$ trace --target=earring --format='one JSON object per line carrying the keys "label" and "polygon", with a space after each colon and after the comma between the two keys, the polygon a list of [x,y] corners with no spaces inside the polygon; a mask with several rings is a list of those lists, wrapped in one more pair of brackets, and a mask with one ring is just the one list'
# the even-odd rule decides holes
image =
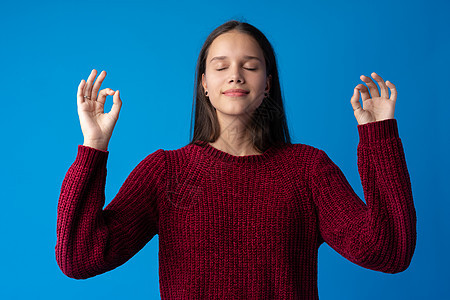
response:
{"label": "earring", "polygon": [[264,94],[265,98],[269,97],[268,96],[268,93],[266,91]]}
{"label": "earring", "polygon": [[205,91],[205,96],[208,96],[208,91]]}

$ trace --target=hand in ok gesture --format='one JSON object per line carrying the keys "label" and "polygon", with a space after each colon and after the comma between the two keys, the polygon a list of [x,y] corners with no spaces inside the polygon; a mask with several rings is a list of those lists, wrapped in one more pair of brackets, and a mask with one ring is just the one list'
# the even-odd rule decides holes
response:
{"label": "hand in ok gesture", "polygon": [[[368,88],[364,84],[359,84],[355,87],[353,95],[351,99],[351,104],[353,108],[355,117],[359,125],[394,118],[395,105],[397,96],[395,85],[388,81],[385,82],[379,75],[374,72],[371,75],[379,84],[381,91],[381,97],[377,85],[373,82],[371,78],[361,75],[360,79],[367,84]],[[361,92],[363,106],[361,107],[359,100],[359,92]],[[391,91],[391,95],[389,98],[389,87]]]}
{"label": "hand in ok gesture", "polygon": [[[101,150],[107,150],[108,144],[112,134],[113,130],[118,118],[122,103],[119,93],[119,90],[115,91],[109,88],[106,88],[98,92],[103,81],[106,76],[106,72],[102,71],[96,80],[94,85],[93,82],[97,74],[97,72],[94,68],[88,78],[87,82],[82,79],[78,87],[77,98],[77,106],[80,123],[84,138],[84,146],[87,146]],[[109,113],[104,113],[104,104],[108,95],[113,95],[113,105]]]}

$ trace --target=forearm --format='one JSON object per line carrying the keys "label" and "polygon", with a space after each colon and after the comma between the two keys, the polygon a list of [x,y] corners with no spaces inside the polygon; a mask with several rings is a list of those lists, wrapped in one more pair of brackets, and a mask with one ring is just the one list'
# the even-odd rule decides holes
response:
{"label": "forearm", "polygon": [[88,148],[79,151],[75,161],[68,170],[62,185],[60,197],[58,203],[57,233],[56,258],[61,269],[67,276],[78,279],[91,277],[100,272],[102,256],[106,242],[107,234],[107,228],[102,219],[102,211],[105,201],[104,192],[106,177],[106,167],[107,153]]}
{"label": "forearm", "polygon": [[358,167],[370,216],[372,227],[371,246],[367,248],[366,259],[366,264],[371,268],[390,273],[400,272],[406,269],[409,265],[414,252],[416,239],[416,215],[414,207],[409,174],[407,168],[402,144],[398,134],[396,120],[390,120],[380,124],[370,124],[364,127],[358,127],[360,134],[360,143],[358,147]]}

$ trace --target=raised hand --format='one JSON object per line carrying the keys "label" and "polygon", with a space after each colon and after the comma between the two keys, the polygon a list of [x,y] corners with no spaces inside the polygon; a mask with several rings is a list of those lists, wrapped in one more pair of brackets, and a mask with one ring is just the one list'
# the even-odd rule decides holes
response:
{"label": "raised hand", "polygon": [[[77,106],[80,123],[84,138],[84,146],[87,146],[101,150],[107,150],[108,144],[112,134],[115,125],[117,121],[122,103],[119,93],[119,90],[115,91],[109,88],[106,88],[98,92],[103,81],[106,76],[106,72],[102,71],[96,80],[94,85],[93,83],[98,71],[94,69],[88,78],[87,82],[82,79],[78,87],[77,98]],[[104,104],[108,95],[113,95],[113,105],[109,113],[104,113]]]}
{"label": "raised hand", "polygon": [[[395,85],[388,81],[385,82],[379,75],[374,72],[371,75],[379,84],[381,91],[381,97],[378,88],[371,78],[361,75],[360,79],[367,84],[368,88],[363,84],[359,84],[355,87],[353,95],[351,99],[351,104],[353,108],[355,117],[359,125],[394,118],[395,105],[397,96]],[[361,107],[359,100],[359,92],[361,92],[362,102],[363,106]],[[389,98],[389,92],[388,87],[391,91],[391,95]]]}

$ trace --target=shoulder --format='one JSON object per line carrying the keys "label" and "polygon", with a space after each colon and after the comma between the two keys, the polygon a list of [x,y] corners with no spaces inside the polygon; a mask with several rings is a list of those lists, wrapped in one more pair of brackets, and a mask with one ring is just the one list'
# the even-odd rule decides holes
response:
{"label": "shoulder", "polygon": [[178,149],[163,149],[161,148],[149,154],[145,157],[143,161],[153,161],[151,162],[160,161],[168,162],[172,161],[178,157],[184,157],[188,155],[192,150],[192,145],[188,144]]}
{"label": "shoulder", "polygon": [[284,144],[280,146],[276,147],[274,161],[280,169],[287,171],[291,171],[295,170],[295,176],[298,176],[302,178],[306,178],[313,168],[317,157],[322,150],[313,146],[301,143],[294,143],[290,144]]}
{"label": "shoulder", "polygon": [[165,156],[165,154],[166,150],[162,149],[158,149],[153,152],[147,155],[144,159],[144,161],[155,161],[164,160]]}
{"label": "shoulder", "polygon": [[185,161],[187,158],[191,156],[190,154],[192,153],[194,149],[194,145],[190,144],[189,144],[177,149],[169,149],[163,150],[163,152],[165,156],[167,162],[173,163],[177,162],[178,163]]}
{"label": "shoulder", "polygon": [[294,167],[295,168],[304,170],[308,172],[308,173],[314,171],[318,166],[329,165],[335,166],[333,161],[323,149],[309,145],[300,143],[295,144],[287,144],[282,146],[278,152],[281,157],[280,160],[290,168]]}
{"label": "shoulder", "polygon": [[168,174],[175,174],[179,172],[184,168],[189,167],[196,164],[199,160],[198,155],[195,150],[196,145],[188,144],[178,149],[159,149],[155,152],[149,155],[153,160],[158,159],[164,162],[163,166]]}
{"label": "shoulder", "polygon": [[314,159],[320,152],[324,151],[316,147],[310,145],[299,143],[294,143],[292,144],[285,144],[277,148],[279,154],[288,159],[290,158],[296,160],[302,161]]}
{"label": "shoulder", "polygon": [[143,159],[140,162],[137,166],[137,168],[142,169],[146,169],[150,168],[152,169],[156,167],[162,169],[164,169],[166,164],[166,159],[165,150],[161,149],[157,149],[149,154]]}

